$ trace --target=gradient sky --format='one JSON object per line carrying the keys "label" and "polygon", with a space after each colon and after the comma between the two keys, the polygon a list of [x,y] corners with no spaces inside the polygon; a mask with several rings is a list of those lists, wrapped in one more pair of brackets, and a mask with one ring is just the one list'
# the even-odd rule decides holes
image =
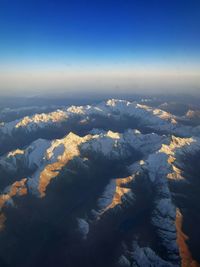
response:
{"label": "gradient sky", "polygon": [[167,89],[174,91],[198,92],[200,88],[200,0],[194,0],[78,0],[0,0],[0,94],[19,93],[36,94],[40,91],[57,92],[91,91],[108,90],[114,90],[134,92],[145,91],[157,91],[161,92]]}

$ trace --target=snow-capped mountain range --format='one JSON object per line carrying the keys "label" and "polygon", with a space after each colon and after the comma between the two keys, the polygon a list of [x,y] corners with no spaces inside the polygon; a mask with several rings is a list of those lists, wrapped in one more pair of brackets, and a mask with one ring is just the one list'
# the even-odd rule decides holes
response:
{"label": "snow-capped mountain range", "polygon": [[92,116],[98,115],[107,118],[111,117],[117,119],[121,116],[128,116],[139,120],[141,127],[144,126],[148,127],[156,131],[162,131],[167,133],[176,134],[182,136],[186,136],[191,134],[191,131],[195,135],[200,135],[200,127],[191,127],[187,126],[179,125],[176,120],[176,116],[164,111],[160,109],[155,109],[145,105],[139,104],[136,102],[131,102],[123,100],[118,100],[112,99],[105,102],[95,105],[77,106],[72,106],[67,108],[59,109],[55,111],[48,113],[43,113],[25,117],[17,120],[6,123],[2,122],[0,130],[2,134],[11,136],[15,134],[17,131],[21,130],[25,132],[29,132],[36,131],[40,129],[51,127],[60,127],[61,124],[75,117],[75,118],[79,119],[79,123],[85,124],[90,118]]}
{"label": "snow-capped mountain range", "polygon": [[[20,147],[13,141],[12,148],[0,157],[0,170],[5,186],[1,188],[0,201],[1,214],[0,219],[0,247],[1,247],[1,234],[6,233],[10,238],[9,234],[12,229],[10,225],[10,211],[26,210],[20,199],[32,198],[44,204],[48,200],[59,182],[63,180],[75,193],[70,196],[70,202],[66,203],[66,210],[75,222],[71,227],[83,244],[99,244],[100,240],[97,233],[102,231],[102,235],[106,238],[103,226],[113,230],[113,227],[119,227],[121,232],[117,240],[118,246],[112,257],[114,266],[199,266],[193,255],[182,226],[184,221],[184,209],[174,199],[174,193],[170,186],[172,184],[177,186],[182,183],[189,183],[185,174],[186,167],[183,159],[200,152],[200,125],[195,127],[182,125],[178,117],[162,110],[133,102],[112,99],[95,105],[65,107],[49,113],[36,114],[5,123],[1,121],[0,132],[0,142],[4,145],[18,135],[23,136]],[[152,232],[152,239],[144,235],[137,225],[136,220],[141,221],[143,217],[148,219],[148,226]],[[61,128],[66,130],[65,135],[60,138],[51,139],[50,137],[44,138],[44,133],[40,130],[55,131],[58,135]],[[115,121],[114,128],[118,122],[120,131],[108,130],[111,121]],[[27,136],[31,136],[29,145],[22,140]],[[138,190],[141,188],[141,184],[146,195],[142,196]],[[72,261],[75,267],[80,265],[72,256]],[[72,132],[78,126],[80,134]],[[81,203],[75,204],[79,196],[78,191],[80,195]],[[88,192],[81,192],[81,188],[87,188]],[[9,254],[5,254],[5,260],[8,262]],[[127,219],[129,226],[122,226]],[[0,248],[0,255],[5,251]],[[13,255],[13,262],[18,259]],[[95,249],[94,255],[99,254]],[[132,219],[133,213],[137,214]],[[124,232],[129,231],[129,236]],[[70,191],[65,193],[70,195]],[[146,224],[142,221],[141,225]],[[120,125],[123,124],[123,130]]]}

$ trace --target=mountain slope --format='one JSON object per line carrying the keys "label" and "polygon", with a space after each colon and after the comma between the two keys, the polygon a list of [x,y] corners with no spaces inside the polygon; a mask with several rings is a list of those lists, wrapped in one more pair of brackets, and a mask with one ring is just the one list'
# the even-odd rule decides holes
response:
{"label": "mountain slope", "polygon": [[[72,266],[76,267],[129,266],[199,266],[198,247],[191,218],[199,223],[199,194],[198,163],[200,152],[200,141],[197,127],[186,127],[180,124],[175,116],[169,113],[134,102],[119,100],[109,100],[96,105],[75,107],[75,106],[45,114],[38,114],[1,125],[1,141],[4,146],[8,140],[12,140],[10,150],[0,157],[0,212],[0,257],[9,267],[41,266]],[[18,133],[22,141],[18,148],[17,144]],[[199,233],[195,226],[196,235],[200,237]]]}

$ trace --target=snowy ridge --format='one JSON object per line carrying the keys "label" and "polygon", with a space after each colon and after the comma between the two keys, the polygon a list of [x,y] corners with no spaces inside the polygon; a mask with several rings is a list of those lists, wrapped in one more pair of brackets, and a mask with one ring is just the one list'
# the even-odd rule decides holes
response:
{"label": "snowy ridge", "polygon": [[59,126],[61,122],[67,122],[71,117],[78,116],[84,119],[91,115],[100,115],[105,117],[114,116],[118,114],[121,116],[132,116],[135,118],[140,119],[142,124],[150,126],[156,125],[156,127],[166,130],[171,130],[176,126],[176,121],[174,116],[164,111],[158,109],[154,109],[150,107],[143,105],[138,104],[135,102],[130,102],[123,100],[116,100],[112,99],[101,103],[95,106],[94,105],[80,106],[72,106],[68,108],[48,113],[37,114],[32,116],[27,116],[21,119],[7,123],[3,123],[0,128],[3,134],[12,135],[16,129],[22,129],[25,131],[35,131],[42,128],[49,127],[52,125]]}
{"label": "snowy ridge", "polygon": [[45,172],[47,166],[55,164],[59,165],[58,169],[65,165],[70,160],[74,157],[80,155],[80,150],[83,153],[88,152],[100,154],[109,158],[117,159],[121,158],[122,159],[131,155],[131,149],[137,150],[145,154],[155,151],[155,149],[161,148],[161,145],[167,141],[167,137],[153,134],[144,135],[137,131],[129,130],[122,134],[116,133],[109,131],[105,133],[92,135],[90,134],[84,137],[80,137],[72,133],[68,134],[66,137],[54,141],[50,141],[42,139],[35,141],[24,150],[16,150],[7,154],[7,155],[0,158],[0,165],[4,168],[17,172],[18,168],[22,166],[29,169],[36,169],[35,173],[28,183],[32,188],[37,187],[40,175]]}
{"label": "snowy ridge", "polygon": [[[179,266],[180,259],[179,256],[179,249],[177,245],[176,218],[176,209],[171,200],[171,195],[166,178],[175,179],[185,178],[181,176],[181,171],[173,164],[175,163],[181,165],[179,161],[179,155],[195,153],[196,151],[200,151],[200,142],[198,138],[180,138],[172,136],[168,144],[163,144],[159,150],[151,154],[144,160],[135,163],[128,167],[136,176],[138,173],[147,172],[150,180],[154,185],[155,194],[154,203],[154,207],[151,220],[153,225],[156,227],[161,246],[166,251],[164,255],[168,255],[170,262],[166,262],[161,259],[149,248],[140,248],[138,245],[136,250],[134,249],[133,257],[139,266],[147,266],[144,264],[155,264],[154,261],[156,261],[157,266]],[[128,260],[123,254],[118,263],[125,262],[128,266]]]}
{"label": "snowy ridge", "polygon": [[24,150],[17,149],[0,158],[0,165],[2,169],[11,170],[9,171],[17,172],[19,168],[30,169],[34,169],[40,166],[43,159],[43,156],[45,152],[50,145],[51,142],[47,140],[41,139],[37,139],[39,140],[34,141],[31,145]]}

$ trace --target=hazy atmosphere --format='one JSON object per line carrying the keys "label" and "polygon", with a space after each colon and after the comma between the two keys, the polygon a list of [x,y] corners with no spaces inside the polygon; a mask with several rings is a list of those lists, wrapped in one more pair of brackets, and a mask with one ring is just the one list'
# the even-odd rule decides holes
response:
{"label": "hazy atmosphere", "polygon": [[182,92],[192,94],[198,94],[200,90],[200,19],[199,14],[200,4],[199,0],[174,0],[162,1],[128,0],[94,0],[75,1],[31,0],[0,0],[0,95],[34,96],[47,93],[51,95],[57,94],[88,93],[124,92],[133,93],[161,93],[166,92],[171,93]]}

